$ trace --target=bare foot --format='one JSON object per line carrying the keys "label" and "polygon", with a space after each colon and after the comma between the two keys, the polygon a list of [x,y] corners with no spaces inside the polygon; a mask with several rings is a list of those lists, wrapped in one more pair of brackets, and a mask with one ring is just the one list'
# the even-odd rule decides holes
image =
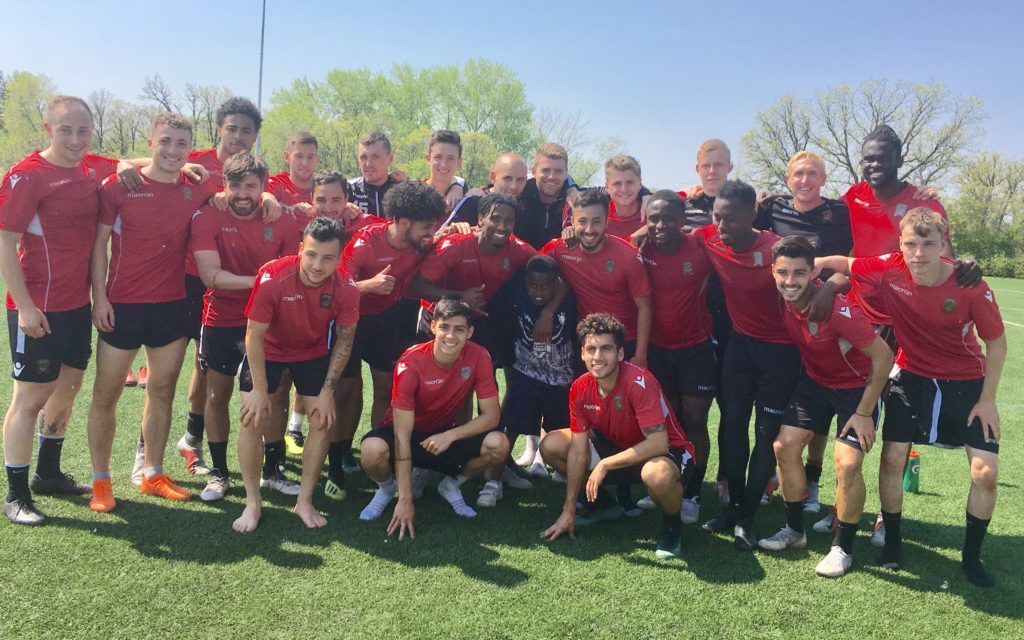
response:
{"label": "bare foot", "polygon": [[261,513],[261,506],[247,505],[243,511],[242,515],[234,521],[232,527],[236,532],[245,533],[254,531],[258,525]]}
{"label": "bare foot", "polygon": [[308,528],[320,528],[326,526],[328,520],[315,510],[311,504],[303,504],[297,503],[293,510],[295,514],[299,517]]}

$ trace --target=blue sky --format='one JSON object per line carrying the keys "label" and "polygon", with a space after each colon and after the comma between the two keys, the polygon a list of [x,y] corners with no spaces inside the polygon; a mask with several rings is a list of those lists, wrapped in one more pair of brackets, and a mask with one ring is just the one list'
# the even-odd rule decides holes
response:
{"label": "blue sky", "polygon": [[[592,138],[619,136],[644,167],[645,182],[659,186],[687,186],[693,182],[694,151],[705,137],[721,137],[737,150],[740,137],[753,126],[755,114],[789,91],[805,98],[819,88],[876,78],[943,83],[954,93],[981,97],[989,116],[980,148],[1023,158],[1024,66],[1024,2],[726,2],[568,2],[523,0],[513,3],[456,2],[442,3],[323,2],[315,0],[268,0],[263,104],[273,90],[303,76],[319,81],[334,67],[387,71],[395,62],[420,66],[459,63],[476,56],[506,64],[518,73],[534,106],[584,111]],[[46,73],[63,92],[84,95],[100,87],[134,99],[147,75],[159,74],[179,91],[188,81],[226,86],[238,94],[256,98],[261,0],[151,2],[112,0],[94,3],[53,0],[42,2],[7,1],[0,27],[0,69]]]}

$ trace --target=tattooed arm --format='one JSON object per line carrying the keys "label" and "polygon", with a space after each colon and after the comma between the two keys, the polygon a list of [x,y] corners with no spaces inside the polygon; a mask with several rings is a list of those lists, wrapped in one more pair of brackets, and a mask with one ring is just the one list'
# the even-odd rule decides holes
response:
{"label": "tattooed arm", "polygon": [[324,384],[320,393],[317,397],[308,414],[311,426],[321,429],[330,429],[334,425],[336,416],[335,407],[334,393],[342,372],[347,365],[352,351],[356,326],[354,323],[349,325],[341,325],[337,339],[331,353],[328,369]]}

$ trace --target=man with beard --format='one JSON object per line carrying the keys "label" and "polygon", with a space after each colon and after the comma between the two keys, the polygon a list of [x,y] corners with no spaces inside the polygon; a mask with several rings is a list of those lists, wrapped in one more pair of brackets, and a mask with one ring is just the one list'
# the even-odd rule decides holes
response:
{"label": "man with beard", "polygon": [[520,196],[523,212],[517,219],[515,234],[530,245],[539,250],[549,241],[560,237],[563,226],[563,213],[566,203],[567,192],[573,188],[567,181],[568,173],[567,169],[568,155],[565,149],[556,143],[545,142],[538,147],[531,172],[533,177],[528,180]]}

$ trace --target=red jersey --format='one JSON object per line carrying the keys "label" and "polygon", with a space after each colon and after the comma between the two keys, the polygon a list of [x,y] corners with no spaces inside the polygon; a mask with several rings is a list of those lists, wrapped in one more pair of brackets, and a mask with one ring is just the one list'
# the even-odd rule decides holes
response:
{"label": "red jersey", "polygon": [[[940,214],[944,219],[948,219],[946,212],[937,199],[914,199],[917,188],[908,183],[899,194],[890,199],[878,199],[867,182],[859,182],[851,187],[842,197],[848,208],[853,241],[852,257],[872,257],[900,251],[899,242],[900,233],[899,226],[903,216],[910,210],[917,207],[926,207]],[[869,286],[855,282],[849,294],[862,308],[870,321],[875,324],[892,325],[893,321],[885,307],[881,305],[881,294]],[[949,239],[948,227],[945,238]]]}
{"label": "red jersey", "polygon": [[593,312],[609,313],[623,323],[627,340],[635,340],[637,335],[637,309],[635,303],[636,298],[650,297],[652,293],[650,281],[637,252],[627,241],[607,235],[604,244],[596,254],[585,253],[579,245],[570,250],[561,238],[552,239],[543,248],[541,253],[550,255],[556,260],[562,273],[572,288],[577,298],[577,312],[580,319]]}
{"label": "red jersey", "polygon": [[865,387],[871,370],[871,359],[861,351],[878,337],[858,306],[839,294],[833,301],[831,317],[823,322],[810,321],[807,317],[808,309],[798,313],[789,303],[785,304],[784,318],[786,327],[801,355],[804,367],[809,377],[824,387],[835,389]]}
{"label": "red jersey", "polygon": [[109,301],[120,303],[152,303],[184,299],[184,263],[188,252],[190,224],[193,214],[216,190],[209,180],[198,185],[181,176],[173,183],[156,182],[143,175],[143,186],[134,192],[128,193],[113,176],[106,179],[100,189],[100,224],[112,226],[111,251],[106,290]]}
{"label": "red jersey", "polygon": [[664,423],[668,436],[669,447],[682,448],[694,456],[693,447],[665,399],[660,385],[650,372],[624,360],[620,365],[615,387],[607,396],[603,397],[599,393],[596,379],[588,372],[577,378],[571,386],[569,401],[571,432],[582,433],[593,428],[623,449],[632,447],[647,439],[642,430]]}
{"label": "red jersey", "polygon": [[414,431],[430,433],[445,430],[454,425],[456,416],[466,398],[475,391],[478,400],[496,398],[498,394],[491,358],[486,349],[468,340],[454,365],[446,368],[438,364],[433,355],[434,340],[415,345],[404,352],[397,362],[394,371],[391,409],[386,412],[385,423],[393,423],[392,408],[415,412]]}
{"label": "red jersey", "polygon": [[366,226],[355,233],[346,245],[342,255],[342,266],[356,281],[370,279],[390,264],[390,275],[395,278],[395,286],[389,295],[381,295],[366,293],[362,298],[360,307],[362,315],[375,315],[383,312],[396,304],[400,294],[418,270],[426,255],[420,253],[410,246],[403,249],[396,249],[388,242],[387,233],[394,221]]}
{"label": "red jersey", "polygon": [[646,224],[646,218],[641,216],[639,210],[635,216],[627,220],[619,219],[616,213],[616,205],[614,201],[609,201],[609,213],[605,232],[608,235],[622,238],[628,241],[631,235]]}
{"label": "red jersey", "polygon": [[449,235],[438,243],[436,249],[423,263],[421,273],[429,282],[447,289],[463,291],[472,287],[484,286],[483,295],[487,301],[519,270],[525,267],[527,261],[538,252],[514,235],[509,235],[506,245],[493,254],[487,254],[482,251],[476,233]]}
{"label": "red jersey", "polygon": [[301,189],[295,186],[288,171],[283,171],[268,178],[266,184],[266,191],[274,195],[281,204],[289,207],[301,203],[312,204],[312,185],[307,189]]}
{"label": "red jersey", "polygon": [[194,150],[189,153],[188,162],[201,165],[210,173],[209,181],[213,183],[219,191],[223,189],[223,166],[218,157],[218,149],[214,148],[205,150]]}
{"label": "red jersey", "polygon": [[[289,216],[283,216],[273,223],[265,223],[256,211],[252,219],[246,220],[239,219],[229,211],[221,211],[210,205],[202,207],[194,216],[191,223],[191,252],[215,251],[220,255],[221,268],[235,275],[254,276],[265,263],[295,251],[295,229],[293,219]],[[245,309],[251,290],[208,289],[204,297],[202,324],[209,326],[242,326],[246,324]]]}
{"label": "red jersey", "polygon": [[650,279],[653,292],[653,318],[651,336],[651,343],[663,348],[679,349],[705,342],[711,338],[712,320],[707,307],[707,286],[713,269],[703,249],[693,237],[684,234],[679,248],[673,254],[664,254],[655,249],[652,242],[648,241],[640,253]]}
{"label": "red jersey", "polygon": [[[26,286],[33,302],[41,311],[67,311],[87,305],[90,299],[89,267],[99,210],[98,188],[103,180],[116,170],[117,160],[86,154],[77,167],[67,168],[57,166],[44,159],[38,150],[11,167],[0,186],[0,229],[21,235],[18,254]],[[7,294],[7,309],[16,310],[13,299]]]}
{"label": "red jersey", "polygon": [[771,269],[772,263],[772,247],[781,238],[769,231],[761,231],[752,245],[745,251],[739,253],[722,242],[715,225],[708,225],[692,232],[703,246],[722,284],[727,308],[734,329],[744,335],[764,342],[789,344],[791,340],[782,320],[783,302],[777,291]]}
{"label": "red jersey", "polygon": [[983,281],[973,288],[962,288],[957,285],[955,273],[942,283],[933,287],[918,286],[913,280],[901,253],[853,260],[851,270],[852,277],[877,287],[882,294],[882,300],[893,313],[895,331],[900,347],[895,363],[902,368],[926,378],[964,380],[984,377],[984,356],[975,335],[987,341],[1003,336],[1004,330],[999,309],[989,286]]}
{"label": "red jersey", "polygon": [[321,284],[315,287],[307,286],[301,281],[299,272],[300,256],[291,254],[266,263],[259,271],[244,313],[251,320],[269,325],[264,337],[265,359],[276,362],[302,362],[322,357],[330,352],[337,327],[356,324],[359,316],[359,291],[354,281],[337,270]]}
{"label": "red jersey", "polygon": [[388,221],[383,218],[372,214],[364,213],[363,214],[350,220],[342,219],[342,224],[347,238],[351,238],[354,233],[362,229],[371,225],[385,223]]}

